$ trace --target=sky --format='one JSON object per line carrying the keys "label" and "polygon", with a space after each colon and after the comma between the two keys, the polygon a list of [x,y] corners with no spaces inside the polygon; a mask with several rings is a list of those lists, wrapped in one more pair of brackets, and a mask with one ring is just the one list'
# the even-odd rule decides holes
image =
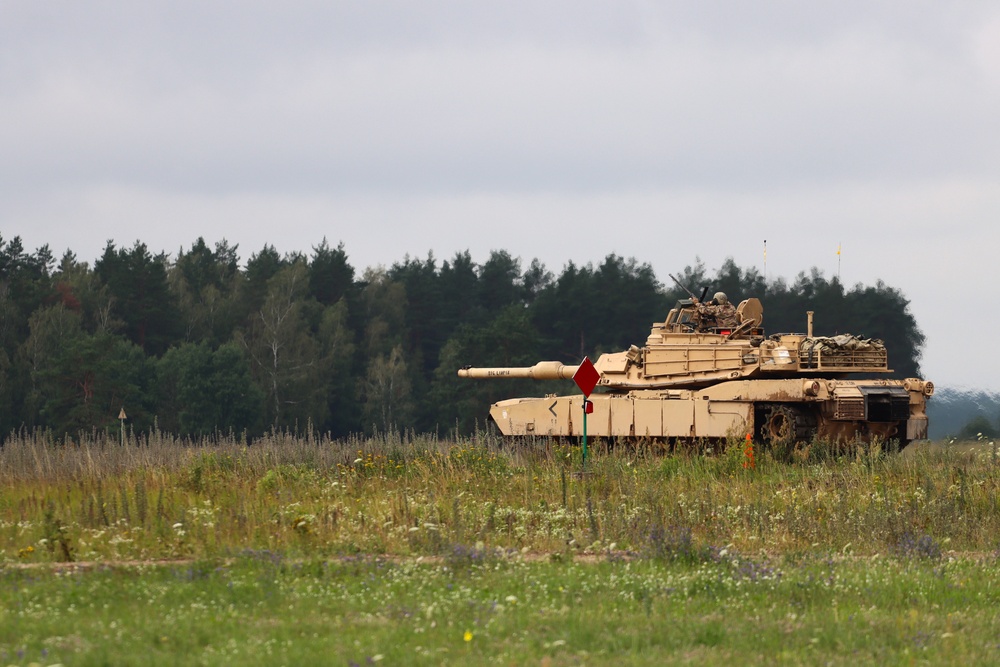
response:
{"label": "sky", "polygon": [[[610,252],[651,265],[660,279],[700,260],[712,274],[727,258],[789,281],[814,268],[849,285],[883,282],[902,291],[926,339],[922,372],[939,386],[1000,390],[997,292],[1000,207],[1000,3],[915,0],[764,1],[688,1],[322,2],[187,1],[101,2],[0,0],[0,236],[19,236],[30,251],[47,243],[58,257],[67,250],[92,263],[110,241],[129,248],[137,241],[174,256],[200,238],[237,244],[243,261],[269,243],[284,254],[342,242],[357,271],[410,257],[446,260],[467,249],[478,263],[500,248],[528,263],[536,257],[557,275],[567,262],[599,264]],[[837,328],[816,313],[817,334]]]}

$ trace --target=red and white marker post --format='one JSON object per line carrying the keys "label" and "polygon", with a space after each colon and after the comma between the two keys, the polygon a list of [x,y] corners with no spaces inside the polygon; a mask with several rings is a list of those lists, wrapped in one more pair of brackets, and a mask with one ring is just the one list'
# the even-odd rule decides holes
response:
{"label": "red and white marker post", "polygon": [[583,409],[583,429],[582,466],[585,468],[587,457],[587,415],[593,411],[593,403],[589,400],[589,396],[593,391],[600,379],[600,374],[586,355],[573,377],[574,381],[584,394]]}

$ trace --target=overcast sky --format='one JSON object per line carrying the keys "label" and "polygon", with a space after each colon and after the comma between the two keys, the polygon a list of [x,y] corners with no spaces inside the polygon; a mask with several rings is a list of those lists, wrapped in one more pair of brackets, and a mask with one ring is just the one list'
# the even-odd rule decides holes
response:
{"label": "overcast sky", "polygon": [[[923,373],[939,385],[1000,389],[1000,314],[997,303],[1000,202],[1000,3],[911,1],[749,2],[414,2],[50,2],[0,0],[0,234],[93,262],[109,240],[173,254],[197,240],[237,242],[243,260],[269,243],[284,253],[342,241],[356,269],[434,254],[440,261],[466,249],[481,263],[492,249],[506,249],[526,263],[536,256],[557,274],[567,262],[598,264],[610,251],[651,264],[661,280],[700,258],[711,272],[727,258],[763,270],[763,242],[767,241],[767,275],[789,279],[814,267],[849,284],[883,281],[903,291],[926,338]],[[836,327],[817,313],[817,331]]]}

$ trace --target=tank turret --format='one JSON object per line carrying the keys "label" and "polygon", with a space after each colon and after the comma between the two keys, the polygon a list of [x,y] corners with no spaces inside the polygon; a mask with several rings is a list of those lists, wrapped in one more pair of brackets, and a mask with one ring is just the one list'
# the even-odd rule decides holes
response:
{"label": "tank turret", "polygon": [[[600,356],[594,364],[600,375],[590,432],[611,437],[684,438],[723,438],[740,431],[774,443],[825,437],[840,440],[882,438],[904,444],[927,436],[926,400],[933,392],[933,384],[919,379],[848,379],[892,373],[883,341],[845,334],[829,337],[813,335],[812,312],[808,313],[807,332],[764,336],[762,304],[754,297],[736,307],[734,320],[723,323],[713,320],[713,312],[693,297],[678,302],[663,322],[654,323],[644,346]],[[505,400],[492,406],[490,415],[506,435],[542,434],[569,437],[580,435],[572,405],[581,403],[582,396],[550,397]],[[459,369],[459,377],[487,379],[514,378],[554,380],[571,378],[580,366],[545,360],[530,367]]]}

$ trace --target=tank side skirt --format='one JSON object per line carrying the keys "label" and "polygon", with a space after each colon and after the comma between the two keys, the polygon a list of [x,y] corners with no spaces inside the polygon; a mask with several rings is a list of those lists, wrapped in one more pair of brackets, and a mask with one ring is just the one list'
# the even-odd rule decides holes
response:
{"label": "tank side skirt", "polygon": [[[791,380],[744,380],[728,382],[699,390],[657,390],[635,391],[623,394],[593,394],[594,412],[588,419],[588,434],[596,437],[719,438],[742,432],[760,432],[761,406],[768,404],[789,404],[806,416],[806,420],[822,438],[851,439],[859,435],[877,435],[881,437],[905,437],[906,441],[926,437],[925,402],[918,392],[909,391],[910,419],[868,423],[865,413],[850,413],[852,399],[860,399],[869,394],[877,396],[902,394],[904,383],[896,380],[818,381],[815,397],[806,394],[803,380]],[[543,398],[512,399],[492,405],[491,415],[504,435],[582,436],[582,396],[550,396]]]}

